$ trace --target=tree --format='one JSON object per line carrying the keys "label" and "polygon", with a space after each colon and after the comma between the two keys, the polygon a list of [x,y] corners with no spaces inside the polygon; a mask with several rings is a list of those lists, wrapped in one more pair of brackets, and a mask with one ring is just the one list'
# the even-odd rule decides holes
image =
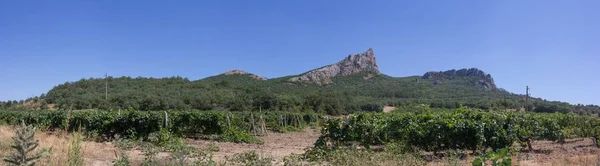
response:
{"label": "tree", "polygon": [[[536,111],[551,112],[571,112],[600,113],[600,108],[578,106],[560,103],[554,103],[537,98],[530,98],[526,105],[524,95],[513,94],[502,90],[485,90],[474,85],[481,79],[474,77],[455,77],[443,79],[443,85],[433,85],[434,80],[422,79],[414,77],[397,78],[369,73],[375,77],[365,80],[365,72],[338,77],[333,77],[333,84],[320,85],[303,82],[290,82],[288,78],[281,78],[265,80],[258,80],[246,75],[220,75],[199,80],[193,81],[180,77],[157,78],[129,77],[110,78],[108,102],[104,98],[105,79],[84,79],[74,82],[69,82],[55,87],[39,99],[63,109],[67,108],[80,109],[94,108],[99,109],[120,109],[159,110],[177,109],[181,110],[194,109],[208,110],[212,109],[251,110],[312,110],[318,112],[328,112],[333,114],[348,113],[362,110],[371,111],[381,110],[377,108],[384,105],[405,106],[427,104],[435,108],[456,108],[462,105],[475,108],[490,109],[519,109],[524,106],[529,111],[533,111],[540,104],[532,105],[537,102],[550,105],[543,105]],[[11,101],[5,104],[10,109],[18,105],[19,101]]]}
{"label": "tree", "polygon": [[263,91],[265,92],[259,92],[254,95],[253,100],[254,98],[253,106],[255,110],[269,110],[277,107],[278,103],[277,96],[276,96],[272,93],[268,91]]}
{"label": "tree", "polygon": [[251,111],[252,107],[251,108],[253,101],[248,95],[244,93],[239,93],[241,94],[237,94],[236,97],[231,100],[228,104],[228,108],[232,111]]}

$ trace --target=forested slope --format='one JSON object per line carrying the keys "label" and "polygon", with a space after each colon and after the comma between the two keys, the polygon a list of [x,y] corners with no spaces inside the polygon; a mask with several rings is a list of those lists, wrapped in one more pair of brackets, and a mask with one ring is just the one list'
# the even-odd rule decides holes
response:
{"label": "forested slope", "polygon": [[476,68],[442,71],[429,71],[422,76],[394,77],[388,76],[379,71],[373,49],[369,49],[363,53],[351,55],[336,63],[295,75],[269,79],[240,70],[232,70],[223,74],[193,81],[182,77],[159,78],[131,77],[116,77],[83,79],[58,85],[45,94],[25,101],[15,101],[1,102],[0,107],[13,108],[17,106],[42,109],[125,109],[148,110],[226,110],[237,111],[260,110],[293,111],[308,111],[332,114],[343,114],[358,111],[379,111],[386,105],[398,107],[425,104],[435,108],[457,108],[461,106],[485,109],[522,109],[540,112],[559,112],[598,113],[600,108],[596,106],[571,105],[563,102],[551,102],[536,98],[530,99],[526,102],[526,96],[507,92],[494,83],[492,76]]}
{"label": "forested slope", "polygon": [[[334,83],[326,85],[319,85],[302,82],[291,82],[284,78],[265,80],[258,80],[246,75],[221,75],[193,81],[181,77],[161,78],[135,78],[125,77],[102,79],[85,79],[56,86],[40,99],[50,104],[55,104],[60,108],[87,109],[93,108],[104,109],[125,109],[130,108],[142,110],[164,110],[173,109],[184,110],[188,109],[211,110],[228,109],[233,111],[256,110],[309,111],[324,112],[332,114],[348,113],[361,110],[368,111],[379,111],[383,105],[400,106],[407,106],[417,104],[427,104],[432,107],[453,108],[464,106],[486,109],[519,109],[526,107],[542,112],[592,112],[597,111],[597,107],[579,107],[559,102],[550,102],[539,99],[530,99],[529,105],[525,103],[525,96],[510,93],[500,89],[496,90],[483,90],[472,83],[477,78],[465,77],[457,77],[441,80],[424,79],[418,76],[397,78],[384,75],[379,75],[366,79],[364,77],[372,73],[365,72],[335,78]],[[108,100],[105,100],[105,86],[108,82]]]}

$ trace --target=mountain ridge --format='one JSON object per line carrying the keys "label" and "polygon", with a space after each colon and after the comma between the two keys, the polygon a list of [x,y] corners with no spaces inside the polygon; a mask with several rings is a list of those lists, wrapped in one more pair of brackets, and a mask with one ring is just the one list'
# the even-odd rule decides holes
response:
{"label": "mountain ridge", "polygon": [[[371,47],[366,51],[361,53],[348,55],[347,57],[336,63],[327,65],[296,75],[291,75],[274,78],[275,79],[286,78],[286,81],[304,83],[313,83],[319,85],[326,85],[334,83],[334,78],[359,73],[365,73],[363,77],[365,81],[376,76],[384,74],[379,69],[373,49]],[[461,69],[452,69],[445,71],[441,71],[437,72],[433,71],[427,72],[421,77],[424,79],[430,79],[434,80],[434,84],[438,84],[447,79],[451,79],[454,77],[472,77],[481,79],[471,83],[478,87],[487,90],[494,90],[498,89],[491,75],[477,68],[463,68]],[[269,80],[265,77],[264,77],[238,69],[236,69],[226,72],[220,75],[248,75],[252,78],[259,80]],[[401,78],[410,77],[412,76],[391,76],[389,77]]]}
{"label": "mountain ridge", "polygon": [[473,83],[478,86],[487,90],[493,90],[497,89],[497,87],[491,75],[492,74],[488,74],[483,71],[476,68],[472,68],[466,69],[467,68],[463,69],[458,69],[460,70],[453,69],[445,71],[433,72],[433,71],[425,73],[422,77],[424,79],[433,79],[438,81],[442,79],[450,79],[453,77],[474,77],[479,78],[479,80]]}
{"label": "mountain ridge", "polygon": [[350,55],[339,62],[321,67],[316,69],[310,70],[298,76],[290,78],[289,81],[296,82],[310,82],[318,84],[329,84],[333,83],[332,78],[339,76],[344,76],[365,71],[372,71],[375,75],[381,74],[377,65],[374,53],[372,48],[369,48],[366,52],[358,54]]}
{"label": "mountain ridge", "polygon": [[[334,78],[359,73],[366,73],[363,77],[366,81],[367,80],[378,75],[386,75],[379,70],[373,49],[371,47],[366,51],[361,53],[348,55],[347,57],[336,63],[327,65],[307,71],[301,74],[283,76],[269,79],[265,77],[250,73],[240,69],[234,69],[216,76],[241,75],[247,75],[254,79],[259,80],[285,79],[287,82],[312,83],[319,85],[326,85],[334,83]],[[477,68],[463,68],[461,69],[452,69],[444,71],[430,71],[421,76],[424,79],[433,79],[435,84],[440,83],[445,79],[452,79],[452,77],[469,77],[480,78],[480,80],[473,82],[473,84],[486,90],[494,90],[499,89],[496,85],[492,76]],[[391,76],[389,77],[400,78],[412,77],[413,76]],[[207,79],[210,77],[199,79],[200,80]]]}
{"label": "mountain ridge", "polygon": [[491,75],[475,68],[432,72],[427,72],[421,76],[392,77],[384,74],[378,69],[373,48],[365,52],[348,56],[337,63],[318,68],[299,75],[286,76],[269,79],[238,69],[229,71],[221,74],[192,81],[182,77],[152,78],[113,77],[84,79],[55,86],[46,94],[34,99],[40,102],[40,108],[81,109],[119,109],[164,110],[176,109],[183,110],[195,109],[200,110],[225,110],[237,111],[258,110],[313,111],[331,114],[341,114],[359,111],[379,111],[382,106],[410,106],[416,104],[425,104],[435,108],[453,108],[464,106],[485,109],[520,109],[524,107],[539,112],[568,112],[572,111],[600,113],[596,107],[580,107],[561,102],[552,102],[537,98],[531,98],[526,102],[524,95],[513,94],[496,87]]}

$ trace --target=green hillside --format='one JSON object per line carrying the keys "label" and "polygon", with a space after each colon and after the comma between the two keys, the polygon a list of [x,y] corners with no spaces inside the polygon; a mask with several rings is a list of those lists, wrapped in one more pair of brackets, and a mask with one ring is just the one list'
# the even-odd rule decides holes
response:
{"label": "green hillside", "polygon": [[0,108],[25,109],[128,109],[143,110],[220,110],[243,111],[261,110],[278,111],[296,111],[326,113],[333,115],[351,113],[358,111],[381,111],[384,106],[407,107],[424,104],[436,108],[456,108],[463,106],[487,110],[498,109],[526,110],[540,112],[574,112],[590,114],[598,114],[600,110],[598,106],[571,105],[567,103],[546,101],[538,98],[526,100],[526,96],[510,93],[498,87],[491,75],[475,68],[434,72],[426,72],[423,76],[393,77],[381,73],[377,65],[374,51],[370,48],[364,52],[348,56],[336,63],[328,65],[297,75],[269,79],[240,70],[232,70],[219,75],[194,81],[181,77],[158,78],[126,77],[90,78],[58,85],[39,97],[31,98],[26,101],[0,102]]}
{"label": "green hillside", "polygon": [[[39,97],[30,99],[43,103],[41,107],[52,104],[61,109],[123,109],[152,110],[187,110],[191,109],[206,110],[221,110],[226,109],[234,111],[262,110],[283,111],[310,111],[334,114],[341,114],[359,111],[380,111],[384,105],[400,107],[421,104],[426,104],[432,107],[445,108],[455,108],[462,105],[470,107],[486,109],[520,109],[524,107],[538,112],[567,112],[598,113],[598,107],[575,106],[559,102],[549,102],[538,99],[531,99],[528,106],[525,102],[524,96],[510,93],[500,89],[490,90],[485,90],[473,84],[478,78],[472,77],[454,77],[442,79],[424,79],[418,76],[406,77],[391,77],[383,74],[373,76],[372,72],[361,72],[345,76],[335,77],[333,84],[319,85],[306,82],[294,82],[288,81],[291,76],[266,80],[258,80],[246,75],[220,75],[194,81],[179,77],[162,78],[124,77],[101,79],[94,78],[64,83],[53,88],[46,94]],[[105,100],[105,86],[108,82],[108,100]]]}

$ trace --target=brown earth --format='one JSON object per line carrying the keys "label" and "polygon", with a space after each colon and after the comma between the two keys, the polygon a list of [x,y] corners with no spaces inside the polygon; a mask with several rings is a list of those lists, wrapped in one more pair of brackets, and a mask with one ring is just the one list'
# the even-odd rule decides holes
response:
{"label": "brown earth", "polygon": [[395,108],[397,107],[388,106],[384,106],[383,111],[385,113],[389,113],[397,109]]}
{"label": "brown earth", "polygon": [[233,155],[251,151],[255,151],[262,154],[272,157],[278,165],[283,163],[283,157],[304,153],[307,147],[312,147],[320,135],[320,132],[315,129],[307,128],[302,132],[278,133],[269,133],[268,136],[259,137],[265,142],[262,144],[239,144],[235,143],[219,142],[200,140],[186,140],[187,143],[198,147],[205,147],[212,143],[217,144],[219,148],[219,152],[216,152],[213,157],[218,162],[224,161],[225,157],[232,157]]}
{"label": "brown earth", "polygon": [[536,141],[533,143],[534,153],[523,153],[517,156],[513,157],[519,160],[521,164],[519,165],[528,166],[555,165],[595,165],[600,164],[600,149],[595,146],[592,139],[588,138],[584,139],[575,139],[567,140],[565,144],[560,144],[555,142],[549,141]]}

